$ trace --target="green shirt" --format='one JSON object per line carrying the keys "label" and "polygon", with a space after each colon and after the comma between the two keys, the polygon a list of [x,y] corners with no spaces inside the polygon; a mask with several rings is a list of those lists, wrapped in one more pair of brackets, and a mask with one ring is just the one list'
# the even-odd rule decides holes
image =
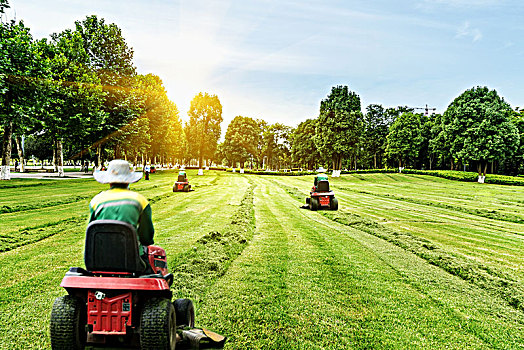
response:
{"label": "green shirt", "polygon": [[325,174],[319,174],[315,176],[314,182],[314,186],[317,186],[318,182],[322,180],[328,180],[328,176]]}
{"label": "green shirt", "polygon": [[152,221],[152,211],[147,199],[140,194],[124,188],[114,187],[109,190],[101,192],[92,199],[90,203],[90,218],[89,222],[96,220],[117,220],[126,222],[132,225],[137,229],[137,233],[140,246],[140,252],[144,252],[142,246],[147,246],[153,244],[154,229]]}

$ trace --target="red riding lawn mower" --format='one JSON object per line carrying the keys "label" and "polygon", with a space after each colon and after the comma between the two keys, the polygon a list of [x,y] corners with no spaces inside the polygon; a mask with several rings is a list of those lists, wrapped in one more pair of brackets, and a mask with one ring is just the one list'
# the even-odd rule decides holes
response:
{"label": "red riding lawn mower", "polygon": [[310,190],[310,197],[306,197],[306,203],[309,207],[309,209],[315,211],[321,209],[338,210],[338,201],[335,197],[334,193],[329,187],[329,180],[321,180]]}
{"label": "red riding lawn mower", "polygon": [[177,181],[174,183],[173,188],[173,192],[189,192],[191,189],[191,185],[190,185],[186,175],[185,171],[180,171],[178,175]]}
{"label": "red riding lawn mower", "polygon": [[[178,342],[189,342],[193,344],[205,338],[206,334],[196,341],[192,339],[203,330],[194,329],[195,317],[193,303],[188,299],[176,299],[173,303],[170,287],[173,281],[173,275],[168,272],[165,250],[156,246],[148,246],[148,265],[140,257],[136,231],[131,224],[114,220],[98,220],[90,223],[87,228],[84,260],[87,269],[75,267],[69,269],[62,281],[61,285],[69,294],[55,299],[51,314],[50,326],[51,346],[53,350],[65,350],[107,347],[174,350]],[[208,331],[218,346],[225,341],[224,337]]]}

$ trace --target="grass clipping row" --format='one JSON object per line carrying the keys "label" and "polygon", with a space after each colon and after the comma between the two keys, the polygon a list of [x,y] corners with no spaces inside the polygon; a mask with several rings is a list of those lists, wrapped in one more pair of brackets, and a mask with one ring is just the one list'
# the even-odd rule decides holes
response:
{"label": "grass clipping row", "polygon": [[[509,276],[465,257],[455,255],[448,252],[426,239],[414,236],[408,232],[398,232],[355,214],[350,213],[325,211],[319,213],[336,222],[368,233],[392,243],[423,258],[431,264],[439,267],[448,272],[501,297],[511,306],[520,311],[524,311],[524,287],[515,280]],[[278,184],[296,199],[302,201],[305,195],[297,189],[283,184]]]}
{"label": "grass clipping row", "polygon": [[207,290],[219,277],[223,276],[236,257],[240,255],[253,235],[255,224],[253,204],[253,185],[249,186],[238,208],[231,218],[230,224],[225,226],[222,231],[211,231],[199,239],[191,249],[176,257],[171,269],[174,276],[173,291],[175,296],[179,297],[190,298],[197,303],[202,299]]}

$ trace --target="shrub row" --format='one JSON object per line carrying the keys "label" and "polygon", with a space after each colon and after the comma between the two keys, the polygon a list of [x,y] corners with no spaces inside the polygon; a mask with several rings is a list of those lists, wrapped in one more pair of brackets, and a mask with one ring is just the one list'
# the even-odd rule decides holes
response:
{"label": "shrub row", "polygon": [[[312,175],[316,175],[318,171],[309,171],[311,170],[303,171],[292,171],[288,172],[280,171],[270,171],[260,170],[244,169],[245,174],[265,175],[286,176],[295,176]],[[340,174],[353,174],[374,173],[393,173],[398,172],[394,169],[363,169],[359,170],[342,170]],[[226,170],[231,173],[233,169],[230,168]],[[329,173],[332,171],[328,171],[325,173]]]}
{"label": "shrub row", "polygon": [[[402,173],[408,174],[429,175],[454,180],[470,182],[477,182],[478,178],[478,174],[475,172],[469,172],[446,170],[427,170],[403,169]],[[513,185],[524,186],[524,177],[520,176],[511,176],[492,174],[488,174],[485,179],[485,183],[505,185]],[[289,172],[279,171],[270,171],[260,170],[244,169],[244,174],[284,176],[292,176],[317,175],[317,171],[293,171]],[[396,173],[399,171],[395,168],[387,168],[383,169],[372,169],[350,170],[342,170],[340,174],[358,174],[381,173]],[[232,172],[233,168],[229,168],[225,171]]]}
{"label": "shrub row", "polygon": [[[446,170],[426,170],[404,169],[401,173],[410,174],[428,175],[454,180],[470,182],[477,182],[478,178],[478,174],[475,172],[469,172]],[[505,185],[513,185],[524,186],[524,178],[511,176],[492,174],[487,174],[485,179],[485,183]]]}

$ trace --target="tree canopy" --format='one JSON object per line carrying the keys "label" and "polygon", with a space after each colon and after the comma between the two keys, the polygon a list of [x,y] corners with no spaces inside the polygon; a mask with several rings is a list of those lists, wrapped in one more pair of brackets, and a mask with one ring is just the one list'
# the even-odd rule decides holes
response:
{"label": "tree canopy", "polygon": [[321,153],[332,160],[333,169],[341,169],[343,158],[356,154],[361,137],[363,125],[363,116],[361,110],[360,97],[354,92],[350,91],[347,86],[337,86],[332,88],[331,92],[326,99],[321,101],[320,110],[316,128],[315,143]]}
{"label": "tree canopy", "polygon": [[511,107],[498,94],[495,90],[490,90],[486,87],[476,87],[465,91],[449,105],[442,118],[443,127],[442,131],[449,142],[451,155],[465,164],[476,163],[479,175],[485,175],[488,163],[511,156],[516,152],[519,145],[519,135],[517,127],[511,122],[512,112]]}
{"label": "tree canopy", "polygon": [[188,114],[190,119],[186,126],[185,131],[187,136],[191,141],[189,144],[189,153],[196,158],[198,158],[198,163],[201,168],[203,166],[202,159],[212,158],[216,150],[218,140],[221,134],[222,110],[222,106],[218,97],[210,94],[201,92],[192,99]]}

